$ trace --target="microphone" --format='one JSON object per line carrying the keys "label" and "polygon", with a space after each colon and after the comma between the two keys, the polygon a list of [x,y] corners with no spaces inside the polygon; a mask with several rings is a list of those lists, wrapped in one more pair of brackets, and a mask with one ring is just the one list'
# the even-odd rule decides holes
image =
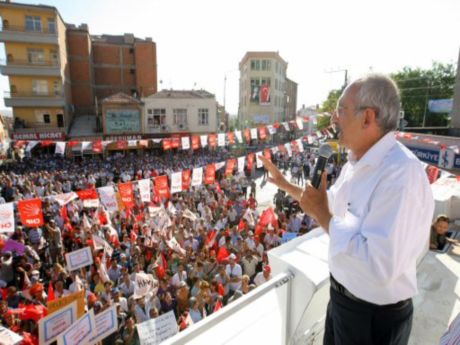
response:
{"label": "microphone", "polygon": [[321,176],[324,171],[327,162],[333,152],[331,146],[328,144],[323,144],[319,149],[319,153],[318,151],[319,156],[317,160],[317,162],[315,166],[311,183],[313,184],[311,185],[317,189],[318,189],[320,185],[321,181]]}

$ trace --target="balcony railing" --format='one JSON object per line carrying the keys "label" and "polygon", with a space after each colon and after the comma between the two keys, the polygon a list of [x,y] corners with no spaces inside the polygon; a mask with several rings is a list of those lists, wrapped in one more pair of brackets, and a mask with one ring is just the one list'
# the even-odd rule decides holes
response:
{"label": "balcony railing", "polygon": [[0,65],[5,66],[17,66],[38,67],[58,67],[59,65],[58,61],[53,60],[33,61],[26,60],[20,59],[16,59],[12,58],[14,59],[0,59]]}
{"label": "balcony railing", "polygon": [[37,28],[29,28],[25,26],[9,25],[10,24],[6,25],[4,23],[0,30],[1,31],[25,32],[33,34],[49,34],[56,35],[58,30],[54,29],[50,29],[46,27],[42,27],[39,31]]}
{"label": "balcony railing", "polygon": [[46,93],[26,92],[11,92],[7,91],[5,92],[4,93],[4,97],[7,98],[61,98],[65,95],[61,92],[56,92],[52,93],[48,92]]}

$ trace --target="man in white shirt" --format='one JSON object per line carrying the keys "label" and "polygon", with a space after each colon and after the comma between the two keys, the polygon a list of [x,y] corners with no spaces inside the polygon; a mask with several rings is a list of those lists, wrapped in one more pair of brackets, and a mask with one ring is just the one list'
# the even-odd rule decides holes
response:
{"label": "man in white shirt", "polygon": [[227,264],[226,269],[227,274],[230,279],[229,287],[230,291],[231,294],[241,288],[242,269],[240,265],[236,263],[236,255],[232,253],[228,258],[229,262],[229,264]]}
{"label": "man in white shirt", "polygon": [[308,184],[304,189],[289,183],[275,167],[262,157],[265,165],[270,172],[274,183],[298,200],[303,211],[316,220],[330,236],[329,261],[331,276],[331,298],[327,311],[324,344],[407,344],[411,329],[413,310],[411,298],[417,294],[416,261],[426,248],[434,209],[433,198],[426,174],[419,160],[406,148],[396,141],[394,132],[399,122],[400,101],[396,84],[390,79],[381,75],[369,75],[354,82],[346,88],[339,100],[337,109],[331,119],[338,132],[340,144],[349,149],[349,162],[344,166],[336,183],[327,191],[326,173],[322,174],[321,187],[317,189]]}

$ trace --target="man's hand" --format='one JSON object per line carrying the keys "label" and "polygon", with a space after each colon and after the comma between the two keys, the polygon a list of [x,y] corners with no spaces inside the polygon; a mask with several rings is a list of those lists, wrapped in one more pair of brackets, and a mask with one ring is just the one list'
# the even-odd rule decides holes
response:
{"label": "man's hand", "polygon": [[317,189],[313,187],[309,181],[308,181],[304,191],[302,193],[300,200],[300,206],[303,211],[315,219],[327,233],[329,229],[329,223],[332,217],[331,213],[328,206],[327,189],[327,173],[323,172],[321,179],[321,186]]}

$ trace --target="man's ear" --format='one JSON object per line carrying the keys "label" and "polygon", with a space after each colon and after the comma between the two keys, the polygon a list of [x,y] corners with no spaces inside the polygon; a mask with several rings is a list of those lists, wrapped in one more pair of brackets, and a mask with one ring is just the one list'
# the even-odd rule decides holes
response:
{"label": "man's ear", "polygon": [[372,125],[377,123],[377,113],[376,109],[372,108],[366,108],[363,113],[362,120],[362,124],[363,128],[367,128]]}

